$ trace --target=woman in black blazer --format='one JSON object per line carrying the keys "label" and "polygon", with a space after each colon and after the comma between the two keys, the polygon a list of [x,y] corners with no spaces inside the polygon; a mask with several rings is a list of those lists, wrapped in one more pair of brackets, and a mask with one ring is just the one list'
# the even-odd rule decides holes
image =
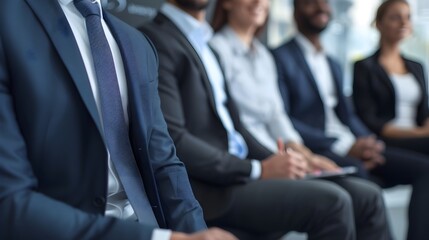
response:
{"label": "woman in black blazer", "polygon": [[406,0],[386,0],[378,9],[375,22],[380,34],[380,49],[373,55],[361,61],[356,62],[354,68],[353,99],[357,113],[368,127],[377,134],[389,145],[404,148],[422,153],[429,154],[429,116],[427,86],[423,68],[420,63],[410,60],[401,55],[399,46],[401,41],[411,34],[410,8]]}

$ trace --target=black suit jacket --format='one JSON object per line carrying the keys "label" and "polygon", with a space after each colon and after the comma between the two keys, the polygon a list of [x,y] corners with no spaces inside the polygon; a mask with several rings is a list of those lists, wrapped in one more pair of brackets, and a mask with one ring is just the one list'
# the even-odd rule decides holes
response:
{"label": "black suit jacket", "polygon": [[[325,112],[323,102],[320,95],[316,81],[307,63],[303,52],[295,39],[293,39],[274,50],[273,53],[277,66],[280,91],[285,104],[285,108],[289,115],[292,122],[303,138],[306,145],[314,151],[319,152],[329,150],[336,139],[332,137],[327,136],[325,132]],[[359,137],[371,134],[366,127],[356,115],[349,100],[345,97],[342,90],[343,88],[342,71],[338,63],[328,56],[327,58],[333,78],[337,95],[338,103],[334,110],[338,118],[344,125],[349,127],[354,134]]]}
{"label": "black suit jacket", "polygon": [[[107,189],[107,154],[101,131],[101,124],[87,75],[75,38],[57,0],[2,0],[0,11],[0,239],[118,239],[122,238],[137,239],[150,239],[154,227],[112,218],[104,217]],[[178,159],[161,112],[157,86],[157,58],[154,48],[142,34],[105,12],[105,20],[117,42],[122,56],[127,79],[129,104],[130,135],[133,151],[151,204],[160,226],[188,232],[200,230],[205,228],[202,212],[192,193],[184,166]]]}
{"label": "black suit jacket", "polygon": [[[221,215],[228,207],[235,185],[244,183],[249,180],[251,165],[250,161],[240,159],[228,153],[228,142],[227,133],[216,111],[214,97],[208,77],[203,64],[197,53],[184,35],[170,19],[160,13],[153,21],[140,29],[154,42],[159,55],[159,89],[161,100],[161,106],[171,135],[175,143],[178,156],[186,165],[196,197],[203,207],[206,218],[210,219]],[[244,128],[240,122],[236,108],[228,94],[227,107],[231,115],[235,127],[243,136],[248,146],[250,159],[263,159],[272,154],[256,141]]]}
{"label": "black suit jacket", "polygon": [[[379,49],[375,54],[363,60],[356,62],[354,66],[353,97],[355,107],[357,113],[366,125],[375,133],[380,134],[385,124],[395,118],[396,110],[396,98],[394,88],[388,74],[383,68],[378,61],[380,52]],[[403,57],[407,70],[414,75],[419,85],[422,96],[417,108],[416,121],[417,125],[422,125],[429,116],[428,101],[427,85],[423,68],[421,64]]]}

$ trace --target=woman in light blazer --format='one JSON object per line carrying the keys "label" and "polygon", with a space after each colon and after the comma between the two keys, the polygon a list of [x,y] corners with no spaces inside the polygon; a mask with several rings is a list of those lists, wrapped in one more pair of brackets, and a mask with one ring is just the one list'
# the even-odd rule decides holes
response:
{"label": "woman in light blazer", "polygon": [[403,39],[410,35],[412,28],[410,18],[410,7],[406,0],[387,0],[381,4],[378,9],[375,21],[377,29],[380,33],[380,48],[371,56],[361,61],[356,62],[354,68],[353,99],[357,113],[366,125],[383,139],[387,145],[403,148],[426,154],[429,154],[429,119],[427,85],[423,68],[420,63],[406,58],[401,54],[400,45]]}

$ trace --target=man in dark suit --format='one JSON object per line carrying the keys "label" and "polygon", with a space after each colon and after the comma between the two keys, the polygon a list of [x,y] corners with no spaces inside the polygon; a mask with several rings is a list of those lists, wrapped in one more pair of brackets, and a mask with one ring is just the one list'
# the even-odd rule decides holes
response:
{"label": "man in dark suit", "polygon": [[215,56],[207,44],[212,34],[211,29],[205,20],[205,10],[208,0],[171,0],[161,8],[160,12],[151,23],[141,28],[153,42],[159,54],[159,89],[162,109],[171,135],[176,145],[178,156],[186,165],[196,197],[202,205],[206,219],[209,224],[224,227],[228,229],[245,231],[246,235],[238,235],[243,239],[268,239],[280,236],[289,231],[307,232],[310,239],[356,239],[356,234],[363,239],[385,239],[387,235],[384,209],[379,189],[365,182],[354,179],[338,179],[337,185],[326,181],[296,181],[304,176],[307,166],[301,156],[291,151],[284,152],[281,145],[277,154],[271,153],[257,142],[243,127],[239,119],[237,111],[225,85],[223,75]]}
{"label": "man in dark suit", "polygon": [[[184,166],[176,156],[173,143],[169,135],[160,109],[157,88],[157,56],[151,43],[137,31],[105,12],[101,12],[99,1],[45,0],[5,0],[1,2],[0,15],[0,239],[209,239],[236,239],[218,228],[191,235],[159,229],[164,228],[190,233],[206,229],[201,209],[192,192]],[[110,66],[114,73],[101,79],[103,65]],[[105,89],[117,105],[105,106]],[[112,137],[118,132],[125,138]],[[109,57],[101,59],[102,53]]]}
{"label": "man in dark suit", "polygon": [[324,53],[320,40],[320,34],[327,26],[332,13],[327,0],[295,0],[294,5],[294,16],[299,32],[295,38],[273,51],[279,74],[279,84],[286,110],[289,114],[294,125],[304,139],[305,144],[315,152],[333,159],[341,166],[353,165],[359,167],[359,176],[367,178],[369,174],[376,177],[387,187],[399,184],[412,184],[413,190],[409,212],[409,239],[420,239],[428,235],[429,228],[425,219],[429,208],[427,204],[429,200],[429,194],[427,190],[429,183],[429,162],[424,156],[403,150],[386,147],[368,130],[356,115],[343,94],[342,75],[338,63]]}

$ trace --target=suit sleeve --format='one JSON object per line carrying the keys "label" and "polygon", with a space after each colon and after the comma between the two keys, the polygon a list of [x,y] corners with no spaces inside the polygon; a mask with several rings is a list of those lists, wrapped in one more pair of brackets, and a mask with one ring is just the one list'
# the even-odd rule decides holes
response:
{"label": "suit sleeve", "polygon": [[376,92],[372,89],[370,83],[372,78],[371,74],[371,70],[366,66],[364,62],[358,62],[354,65],[353,84],[353,101],[356,111],[358,115],[367,126],[379,136],[384,126],[388,122],[385,120],[377,117],[377,108],[378,104],[376,104],[375,96]]}
{"label": "suit sleeve", "polygon": [[179,56],[183,54],[180,50],[174,49],[166,38],[172,37],[170,36],[165,36],[159,31],[149,26],[145,26],[141,30],[148,35],[154,44],[157,50],[159,58],[159,86],[158,88],[161,101],[161,106],[168,128],[170,134],[175,144],[179,158],[184,162],[190,176],[196,179],[218,185],[229,185],[232,183],[241,183],[249,180],[251,169],[251,165],[250,161],[244,161],[228,153],[209,144],[209,143],[190,133],[186,127],[186,121],[183,109],[187,106],[183,106],[181,98],[180,85],[181,79],[177,73],[186,68],[186,64],[195,64],[187,62],[181,62]]}
{"label": "suit sleeve", "polygon": [[355,136],[360,137],[371,135],[372,133],[357,114],[353,104],[353,100],[349,97],[344,96],[344,94],[339,98],[342,98],[341,102],[342,101],[346,112],[346,116],[348,116],[348,125],[351,130]]}
{"label": "suit sleeve", "polygon": [[150,239],[153,229],[134,222],[130,222],[85,212],[66,204],[60,200],[38,192],[38,181],[33,172],[31,160],[27,154],[27,147],[15,114],[14,105],[14,97],[12,93],[12,81],[7,68],[8,62],[4,50],[2,34],[0,37],[0,144],[0,239],[119,239],[125,237],[132,239]]}
{"label": "suit sleeve", "polygon": [[417,122],[419,125],[423,125],[426,119],[429,118],[428,94],[427,83],[427,78],[423,67],[420,63],[416,63],[416,69],[412,72],[416,72],[418,80],[422,82],[422,98],[420,103],[418,107],[417,116]]}
{"label": "suit sleeve", "polygon": [[331,65],[331,70],[338,81],[337,82],[339,91],[337,95],[339,103],[336,110],[338,115],[342,120],[350,129],[355,136],[360,137],[367,136],[371,134],[370,130],[368,128],[362,121],[357,114],[352,103],[352,99],[344,94],[344,84],[343,72],[338,62],[328,56],[329,61]]}
{"label": "suit sleeve", "polygon": [[[160,100],[158,92],[158,81],[156,79],[150,83],[150,90],[152,107],[151,132],[149,142],[149,153],[154,170],[159,193],[164,211],[167,224],[170,229],[177,231],[190,233],[202,230],[207,228],[204,221],[202,209],[193,194],[184,164],[177,158],[174,144],[169,134],[160,105]],[[152,45],[153,54],[148,55],[154,57],[150,64],[157,61],[155,49]],[[150,70],[157,72],[157,67]]]}
{"label": "suit sleeve", "polygon": [[291,113],[291,105],[294,99],[291,99],[289,91],[291,91],[290,84],[293,84],[293,77],[290,76],[287,71],[283,65],[287,63],[282,60],[283,56],[279,56],[277,52],[273,50],[273,55],[276,63],[278,75],[278,82],[280,93],[284,103],[285,110],[289,116],[291,121],[296,129],[299,133],[304,141],[305,145],[314,151],[323,151],[330,150],[333,143],[336,139],[332,138],[326,136],[323,130],[315,127],[309,126],[308,124],[304,123],[295,117]]}

